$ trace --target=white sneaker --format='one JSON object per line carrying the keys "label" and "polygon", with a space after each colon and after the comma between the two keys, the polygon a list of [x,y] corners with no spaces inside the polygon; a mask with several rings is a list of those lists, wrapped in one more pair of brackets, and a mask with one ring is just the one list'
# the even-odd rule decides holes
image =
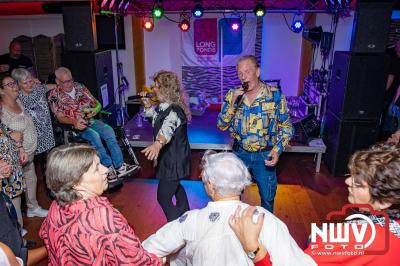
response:
{"label": "white sneaker", "polygon": [[27,230],[23,228],[21,230],[21,236],[23,237],[27,234]]}
{"label": "white sneaker", "polygon": [[116,170],[118,177],[122,177],[127,175],[133,172],[134,171],[139,169],[139,165],[131,165],[124,163],[123,163],[121,167],[117,169]]}
{"label": "white sneaker", "polygon": [[40,207],[39,207],[35,209],[28,209],[27,212],[27,217],[46,217],[48,213],[48,210],[46,210]]}

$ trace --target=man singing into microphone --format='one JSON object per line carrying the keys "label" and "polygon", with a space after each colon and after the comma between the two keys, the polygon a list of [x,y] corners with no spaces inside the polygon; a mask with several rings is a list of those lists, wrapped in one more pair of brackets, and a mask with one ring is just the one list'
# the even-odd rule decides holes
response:
{"label": "man singing into microphone", "polygon": [[232,149],[237,156],[243,160],[253,175],[257,183],[261,199],[261,206],[273,213],[274,200],[277,186],[276,168],[275,167],[281,154],[291,138],[293,131],[287,108],[286,100],[279,88],[270,86],[264,83],[260,79],[260,67],[257,58],[250,55],[241,57],[238,61],[237,66],[238,77],[242,83],[241,88],[235,89],[231,89],[224,98],[221,111],[218,117],[217,125],[220,130],[224,130],[229,129],[234,140]]}

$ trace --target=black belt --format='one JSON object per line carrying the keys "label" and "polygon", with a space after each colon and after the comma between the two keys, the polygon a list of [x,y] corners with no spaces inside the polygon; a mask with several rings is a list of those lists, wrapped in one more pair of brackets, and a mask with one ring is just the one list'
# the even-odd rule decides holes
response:
{"label": "black belt", "polygon": [[254,151],[248,151],[246,150],[242,147],[237,139],[235,139],[232,147],[232,151],[235,151],[236,152],[240,150],[241,149],[247,152],[255,152],[270,151],[274,148],[272,147],[264,147],[258,150]]}

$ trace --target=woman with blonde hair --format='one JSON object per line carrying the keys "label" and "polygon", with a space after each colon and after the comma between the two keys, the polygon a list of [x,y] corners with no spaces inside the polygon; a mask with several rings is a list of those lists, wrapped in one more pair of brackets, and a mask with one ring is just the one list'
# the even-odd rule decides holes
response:
{"label": "woman with blonde hair", "polygon": [[[163,210],[166,216],[168,221],[174,220],[189,209],[189,205],[186,193],[180,182],[181,179],[190,176],[191,165],[190,164],[190,148],[187,133],[187,124],[191,117],[189,109],[185,102],[184,91],[181,87],[178,76],[172,72],[163,70],[158,72],[153,76],[154,84],[153,86],[156,96],[160,103],[157,108],[153,108],[150,104],[149,98],[146,98],[146,92],[140,92],[145,110],[145,116],[152,119],[154,142],[142,151],[148,159],[154,161],[156,176],[159,180],[157,195],[157,199]],[[172,199],[175,195],[176,200],[176,204],[173,204]]]}

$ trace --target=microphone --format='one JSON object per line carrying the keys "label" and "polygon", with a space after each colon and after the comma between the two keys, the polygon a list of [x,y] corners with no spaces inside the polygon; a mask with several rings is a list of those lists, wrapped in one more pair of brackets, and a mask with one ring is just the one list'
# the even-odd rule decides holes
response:
{"label": "microphone", "polygon": [[146,96],[137,95],[133,96],[128,97],[133,100],[135,100],[145,98],[151,98],[156,96],[157,95],[153,92],[149,93],[146,93]]}
{"label": "microphone", "polygon": [[[239,95],[237,98],[235,103],[237,103],[237,106],[240,106],[243,100],[244,93],[243,95]],[[246,93],[249,87],[249,86],[248,82],[243,82],[241,86],[243,88],[244,92],[245,93]]]}

